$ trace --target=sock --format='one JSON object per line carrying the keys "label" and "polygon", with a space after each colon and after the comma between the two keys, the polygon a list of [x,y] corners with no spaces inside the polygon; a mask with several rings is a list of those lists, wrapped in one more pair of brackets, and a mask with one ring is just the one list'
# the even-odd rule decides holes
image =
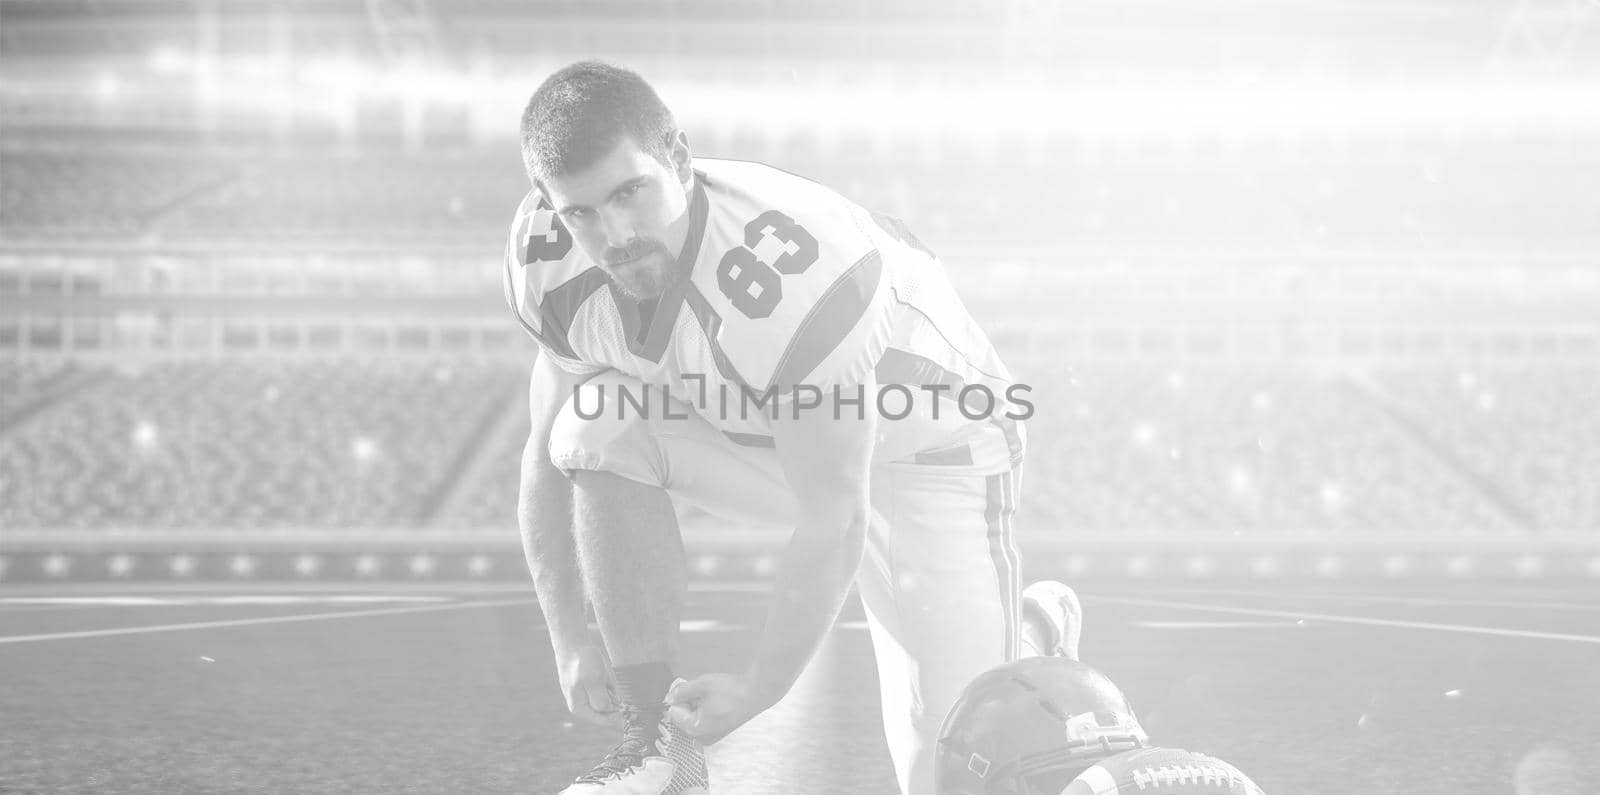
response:
{"label": "sock", "polygon": [[664,662],[648,662],[639,664],[613,667],[613,674],[616,682],[618,700],[625,706],[652,708],[660,708],[674,677],[668,664]]}
{"label": "sock", "polygon": [[1021,622],[1020,657],[1025,658],[1040,656],[1049,656],[1055,652],[1049,642],[1051,633],[1041,629],[1035,621],[1025,619]]}

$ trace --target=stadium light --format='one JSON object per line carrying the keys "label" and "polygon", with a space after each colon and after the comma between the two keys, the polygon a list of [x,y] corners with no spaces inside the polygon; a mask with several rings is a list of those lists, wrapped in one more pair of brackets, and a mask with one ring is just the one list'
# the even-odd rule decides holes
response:
{"label": "stadium light", "polygon": [[287,75],[289,71],[287,63],[282,57],[262,56],[241,56],[234,62],[240,73],[246,77],[258,80],[281,78]]}
{"label": "stadium light", "polygon": [[1231,491],[1238,495],[1248,494],[1253,489],[1253,479],[1250,471],[1242,467],[1235,467],[1228,472],[1228,481]]}
{"label": "stadium light", "polygon": [[722,561],[718,556],[710,554],[705,554],[696,557],[693,562],[693,569],[698,576],[705,577],[714,576],[722,567]]}
{"label": "stadium light", "polygon": [[154,424],[146,420],[141,420],[136,424],[132,434],[132,439],[136,447],[145,452],[155,448],[159,440],[159,431]]}
{"label": "stadium light", "polygon": [[1125,570],[1128,575],[1134,577],[1144,577],[1151,573],[1152,565],[1149,559],[1142,555],[1136,555],[1126,560]]}
{"label": "stadium light", "polygon": [[52,553],[44,558],[41,562],[41,569],[47,577],[56,578],[65,576],[72,566],[73,560],[69,557],[60,553]]}
{"label": "stadium light", "polygon": [[[1504,83],[1427,81],[1352,83],[1289,79],[1261,79],[1243,84],[1192,84],[1167,81],[1114,86],[1086,82],[1053,88],[973,86],[942,86],[936,90],[907,85],[794,86],[780,94],[743,86],[716,87],[667,84],[662,91],[673,96],[683,116],[711,121],[758,123],[778,129],[825,126],[878,129],[891,134],[917,131],[930,118],[958,121],[968,129],[976,125],[984,130],[1040,130],[1091,137],[1116,145],[1133,135],[1238,138],[1301,136],[1309,132],[1386,134],[1422,128],[1474,130],[1532,126],[1600,127],[1600,103],[1593,102],[1594,85],[1579,80]],[[818,107],[829,108],[826,118],[816,116]]]}
{"label": "stadium light", "polygon": [[372,72],[357,60],[347,56],[334,56],[308,59],[299,70],[297,75],[300,81],[310,86],[350,94],[359,94],[370,93],[375,80]]}
{"label": "stadium light", "polygon": [[1254,575],[1258,577],[1271,577],[1277,575],[1280,570],[1280,565],[1277,558],[1269,555],[1263,555],[1255,558],[1251,564],[1251,570]]}
{"label": "stadium light", "polygon": [[1157,429],[1150,423],[1146,422],[1142,422],[1137,424],[1133,430],[1132,435],[1133,441],[1140,446],[1147,447],[1153,444],[1157,435]]}
{"label": "stadium light", "polygon": [[131,574],[137,565],[137,560],[132,556],[125,554],[117,554],[107,559],[107,571],[110,576],[116,578],[126,577]]}
{"label": "stadium light", "polygon": [[242,578],[253,576],[259,563],[256,558],[250,555],[241,553],[233,556],[229,561],[228,568],[235,577]]}
{"label": "stadium light", "polygon": [[308,553],[304,553],[297,556],[294,560],[292,565],[296,575],[303,578],[314,576],[320,569],[322,565],[322,561],[320,557]]}
{"label": "stadium light", "polygon": [[1319,496],[1325,510],[1329,512],[1334,512],[1342,509],[1345,501],[1345,494],[1343,488],[1337,483],[1328,481],[1321,484],[1319,488]]}
{"label": "stadium light", "polygon": [[377,556],[370,554],[362,554],[355,559],[354,564],[354,568],[357,574],[362,577],[374,577],[378,575],[382,568],[382,562]]}
{"label": "stadium light", "polygon": [[196,567],[196,561],[194,557],[186,554],[179,554],[169,559],[168,566],[170,573],[175,577],[186,577],[193,573]]}
{"label": "stadium light", "polygon": [[1090,567],[1090,559],[1086,556],[1079,554],[1072,554],[1067,557],[1063,563],[1063,566],[1068,576],[1078,576],[1087,572]]}
{"label": "stadium light", "polygon": [[179,48],[169,45],[159,47],[153,50],[148,57],[149,67],[154,71],[161,74],[175,74],[187,70],[192,64],[192,59]]}
{"label": "stadium light", "polygon": [[413,556],[409,561],[409,570],[414,577],[424,578],[432,576],[436,567],[436,560],[430,555],[420,553]]}
{"label": "stadium light", "polygon": [[120,96],[122,87],[121,80],[116,74],[108,72],[102,72],[95,78],[92,89],[95,96],[101,102],[113,102]]}

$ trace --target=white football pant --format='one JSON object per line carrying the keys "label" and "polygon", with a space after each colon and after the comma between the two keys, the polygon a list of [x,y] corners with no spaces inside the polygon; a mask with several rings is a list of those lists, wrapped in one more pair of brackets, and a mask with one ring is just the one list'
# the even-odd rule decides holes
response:
{"label": "white football pant", "polygon": [[[873,468],[871,499],[876,513],[856,582],[865,607],[878,666],[883,721],[900,788],[906,795],[931,795],[937,735],[946,714],[966,685],[980,673],[1018,656],[1021,578],[1012,529],[1021,469],[995,474],[974,474],[969,467],[892,462]],[[688,419],[667,419],[655,404],[646,419],[630,408],[625,419],[618,419],[614,401],[619,385],[639,395],[640,381],[610,370],[579,388],[606,390],[608,406],[602,416],[588,421],[577,415],[570,399],[555,423],[550,444],[551,461],[560,469],[604,471],[665,489],[679,506],[692,505],[708,513],[754,526],[793,528],[794,500],[771,447],[739,444],[691,412],[687,404],[675,404],[673,415],[690,414]],[[591,412],[598,404],[594,395],[584,395],[582,405]],[[659,404],[662,392],[652,388],[651,399]]]}

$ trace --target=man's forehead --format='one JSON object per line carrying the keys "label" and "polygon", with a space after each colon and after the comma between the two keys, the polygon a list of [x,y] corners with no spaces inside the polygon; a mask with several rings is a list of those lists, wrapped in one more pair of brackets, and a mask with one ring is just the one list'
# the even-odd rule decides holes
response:
{"label": "man's forehead", "polygon": [[638,148],[631,139],[625,138],[595,162],[583,168],[547,177],[541,184],[546,200],[558,211],[570,206],[589,206],[602,201],[613,191],[630,181],[649,174],[661,166],[651,156]]}

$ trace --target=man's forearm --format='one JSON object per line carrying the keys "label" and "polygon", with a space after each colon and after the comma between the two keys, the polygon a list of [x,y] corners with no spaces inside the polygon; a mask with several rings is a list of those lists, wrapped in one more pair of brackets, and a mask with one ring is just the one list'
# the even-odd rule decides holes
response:
{"label": "man's forearm", "polygon": [[539,449],[525,455],[518,516],[525,556],[556,655],[562,657],[570,654],[586,640],[585,600],[572,529],[571,494],[568,480],[546,460],[537,459],[543,450],[542,443]]}
{"label": "man's forearm", "polygon": [[860,563],[866,531],[866,518],[860,517],[838,532],[824,533],[797,531],[785,552],[777,579],[773,601],[750,671],[750,679],[763,701],[769,705],[780,699],[798,678],[838,616]]}

